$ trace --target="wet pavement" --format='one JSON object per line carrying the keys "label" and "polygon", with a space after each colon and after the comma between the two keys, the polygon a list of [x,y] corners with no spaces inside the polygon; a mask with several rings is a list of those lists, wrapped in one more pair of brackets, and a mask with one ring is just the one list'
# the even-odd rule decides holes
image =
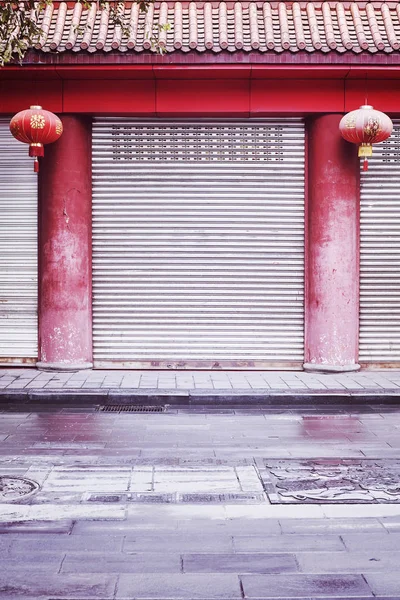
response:
{"label": "wet pavement", "polygon": [[[96,400],[90,405],[2,400],[0,412],[0,599],[98,599],[153,600],[270,599],[400,599],[400,480],[400,404],[371,402],[297,405],[292,403],[263,406],[170,406],[160,413],[99,412]],[[38,483],[41,489],[11,502],[8,490],[22,478]]]}

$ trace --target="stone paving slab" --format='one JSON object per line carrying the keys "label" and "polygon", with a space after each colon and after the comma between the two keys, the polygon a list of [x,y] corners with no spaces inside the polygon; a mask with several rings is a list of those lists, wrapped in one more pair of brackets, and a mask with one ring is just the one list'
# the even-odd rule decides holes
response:
{"label": "stone paving slab", "polygon": [[180,573],[182,566],[181,558],[179,553],[173,555],[170,551],[163,553],[153,551],[150,556],[142,553],[130,554],[115,553],[108,551],[101,554],[88,555],[87,553],[67,553],[62,563],[60,573],[101,573],[105,574],[118,573],[148,573],[167,574]]}
{"label": "stone paving slab", "polygon": [[213,553],[203,553],[199,554],[183,554],[182,559],[182,569],[184,573],[223,573],[227,572],[240,573],[291,573],[299,571],[297,559],[293,553],[237,553],[233,554]]}
{"label": "stone paving slab", "polygon": [[157,551],[168,551],[174,554],[181,554],[187,552],[233,552],[234,548],[230,528],[229,532],[219,531],[217,536],[215,530],[207,534],[202,531],[196,532],[196,535],[189,535],[187,531],[170,531],[164,536],[159,533],[148,532],[145,534],[142,532],[135,533],[128,529],[126,535],[123,545],[123,551],[128,554],[135,553],[145,553]]}
{"label": "stone paving slab", "polygon": [[398,599],[400,596],[400,574],[398,568],[396,568],[392,571],[387,571],[384,573],[369,573],[365,575],[365,579],[372,591],[374,595],[391,596]]}
{"label": "stone paving slab", "polygon": [[320,552],[316,553],[306,552],[296,555],[296,559],[300,571],[307,573],[358,573],[381,572],[383,565],[385,570],[390,571],[395,571],[400,563],[400,550],[383,552],[371,547],[368,551],[348,552],[341,553],[335,552]]}
{"label": "stone paving slab", "polygon": [[243,598],[241,591],[239,579],[236,574],[208,574],[188,574],[171,574],[166,578],[155,577],[150,574],[132,575],[120,575],[116,597],[118,599],[145,599],[164,600],[175,599],[190,600],[205,599],[209,600],[220,599],[231,600]]}
{"label": "stone paving slab", "polygon": [[340,591],[343,599],[349,600],[353,598],[368,597],[373,597],[371,590],[362,575],[335,575],[331,574],[321,575],[283,574],[267,574],[263,575],[243,575],[241,578],[242,587],[244,594],[243,598],[304,598],[304,593],[308,596],[317,596],[321,598],[331,598]]}
{"label": "stone paving slab", "polygon": [[0,504],[0,523],[19,523],[23,521],[49,521],[56,522],[60,520],[64,521],[69,519],[108,520],[112,520],[125,519],[125,508],[118,506],[98,506],[94,505],[90,506],[84,505],[65,505],[53,504],[25,506],[5,504]]}
{"label": "stone paving slab", "polygon": [[[89,536],[69,535],[57,535],[58,531],[51,530],[47,522],[47,529],[43,532],[37,531],[28,536],[23,537],[12,533],[4,538],[10,538],[9,547],[9,552],[10,556],[22,554],[31,554],[40,555],[45,554],[77,552],[89,554],[96,556],[99,553],[104,553],[106,544],[107,552],[113,553],[122,552],[125,536],[120,533],[119,535],[105,535],[94,534]],[[72,529],[72,523],[70,530],[64,533],[69,533]]]}
{"label": "stone paving slab", "polygon": [[51,534],[70,534],[74,524],[74,520],[62,519],[56,520],[53,522],[45,521],[41,521],[38,519],[25,521],[19,517],[16,521],[10,521],[6,519],[0,519],[0,534],[27,534],[31,535],[41,533],[48,535]]}
{"label": "stone paving slab", "polygon": [[113,598],[117,580],[116,575],[90,574],[66,574],[62,575],[54,574],[48,574],[45,578],[41,573],[30,572],[29,574],[25,573],[6,572],[2,571],[0,574],[0,592],[2,600],[5,595],[14,599],[25,598],[45,599],[52,598],[63,598],[81,600],[87,599],[92,600]]}
{"label": "stone paving slab", "polygon": [[[273,537],[256,531],[251,535],[233,535],[233,546],[236,552],[260,552],[264,553],[271,552],[292,552],[296,553],[303,552],[345,552],[347,547],[343,542],[343,536],[335,535],[321,535],[317,536],[309,534],[304,534],[292,535],[283,533],[277,537]],[[400,546],[393,545],[393,549],[397,550]],[[387,533],[383,531],[383,536],[388,537]],[[381,550],[386,549],[384,544],[382,544]],[[364,539],[363,533],[361,538]]]}

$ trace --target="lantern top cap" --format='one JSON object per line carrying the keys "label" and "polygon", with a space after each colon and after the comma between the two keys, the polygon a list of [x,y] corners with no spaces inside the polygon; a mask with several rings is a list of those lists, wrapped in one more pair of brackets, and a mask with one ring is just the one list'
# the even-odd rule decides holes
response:
{"label": "lantern top cap", "polygon": [[368,104],[360,106],[360,109],[366,109],[370,110],[374,108],[373,107],[372,105],[366,105]]}
{"label": "lantern top cap", "polygon": [[30,108],[32,110],[37,109],[35,110],[40,110],[43,108],[39,105],[31,105]]}

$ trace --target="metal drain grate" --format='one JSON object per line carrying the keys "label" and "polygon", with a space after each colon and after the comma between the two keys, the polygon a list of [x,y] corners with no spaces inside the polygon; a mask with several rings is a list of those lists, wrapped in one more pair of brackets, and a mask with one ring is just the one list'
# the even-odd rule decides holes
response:
{"label": "metal drain grate", "polygon": [[102,412],[106,412],[119,413],[123,412],[136,413],[161,413],[166,411],[167,406],[156,406],[134,405],[102,405],[97,408],[97,411]]}

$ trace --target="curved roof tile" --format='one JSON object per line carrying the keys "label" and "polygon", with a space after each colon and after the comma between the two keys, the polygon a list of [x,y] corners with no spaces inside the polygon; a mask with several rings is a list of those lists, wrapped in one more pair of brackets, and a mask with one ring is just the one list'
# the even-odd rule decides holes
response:
{"label": "curved roof tile", "polygon": [[306,50],[308,52],[383,52],[390,53],[400,49],[400,6],[393,3],[323,2],[253,2],[169,2],[164,0],[149,6],[147,13],[140,11],[137,2],[118,3],[118,9],[123,24],[114,22],[107,4],[101,8],[94,1],[86,8],[79,2],[72,7],[66,2],[48,6],[40,13],[39,22],[42,32],[35,45],[35,49],[45,52],[58,51],[90,52],[129,51],[139,52],[146,51],[155,52],[154,39],[158,37],[160,44],[167,52],[182,51],[186,52],[257,51],[261,53]]}

